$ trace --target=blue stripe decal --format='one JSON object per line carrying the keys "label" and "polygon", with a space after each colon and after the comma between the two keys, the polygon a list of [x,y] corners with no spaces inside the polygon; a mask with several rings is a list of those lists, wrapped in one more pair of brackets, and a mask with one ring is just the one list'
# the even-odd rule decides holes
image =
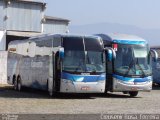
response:
{"label": "blue stripe decal", "polygon": [[153,80],[152,79],[152,77],[150,76],[143,78],[133,78],[125,77],[117,75],[114,74],[113,77],[120,80],[128,82],[145,82]]}
{"label": "blue stripe decal", "polygon": [[113,40],[114,43],[129,44],[147,44],[147,42],[145,41],[131,40]]}
{"label": "blue stripe decal", "polygon": [[78,75],[66,73],[67,72],[62,72],[62,79],[65,79],[70,80],[74,82],[96,82],[100,81],[105,80],[105,73],[104,73],[100,75]]}

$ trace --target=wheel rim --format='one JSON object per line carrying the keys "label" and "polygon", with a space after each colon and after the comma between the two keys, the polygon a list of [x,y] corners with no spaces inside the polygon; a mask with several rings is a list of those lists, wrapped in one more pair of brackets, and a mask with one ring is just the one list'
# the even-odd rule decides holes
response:
{"label": "wheel rim", "polygon": [[53,96],[53,91],[49,89],[49,84],[47,83],[48,88],[48,92],[51,97]]}
{"label": "wheel rim", "polygon": [[21,85],[19,81],[18,83],[18,91],[22,90],[21,89]]}
{"label": "wheel rim", "polygon": [[49,95],[52,96],[53,94],[53,92],[51,91],[49,91]]}
{"label": "wheel rim", "polygon": [[131,97],[136,97],[138,94],[137,90],[136,92],[131,92],[129,93]]}
{"label": "wheel rim", "polygon": [[14,85],[14,89],[17,90],[17,81],[15,79]]}
{"label": "wheel rim", "polygon": [[22,79],[18,78],[18,86],[17,84],[18,88],[18,91],[21,91],[21,80]]}

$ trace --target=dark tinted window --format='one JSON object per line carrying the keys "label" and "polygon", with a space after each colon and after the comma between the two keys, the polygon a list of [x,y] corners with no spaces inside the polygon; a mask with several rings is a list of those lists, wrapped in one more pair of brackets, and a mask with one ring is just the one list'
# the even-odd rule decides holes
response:
{"label": "dark tinted window", "polygon": [[61,46],[61,37],[54,37],[53,40],[53,47],[56,47]]}
{"label": "dark tinted window", "polygon": [[83,39],[82,37],[64,37],[63,40],[63,45],[65,50],[76,50],[79,51],[77,50],[82,51],[84,50]]}
{"label": "dark tinted window", "polygon": [[41,38],[37,41],[36,42],[36,46],[43,47],[52,47],[52,38]]}
{"label": "dark tinted window", "polygon": [[102,51],[103,49],[103,45],[101,40],[93,38],[86,38],[84,39],[85,41],[85,50],[88,51]]}
{"label": "dark tinted window", "polygon": [[46,38],[41,38],[38,40],[37,38],[36,44],[37,46],[42,47],[53,47],[51,46],[56,47],[61,46],[61,38],[59,37],[53,37],[55,38],[51,37],[44,37]]}

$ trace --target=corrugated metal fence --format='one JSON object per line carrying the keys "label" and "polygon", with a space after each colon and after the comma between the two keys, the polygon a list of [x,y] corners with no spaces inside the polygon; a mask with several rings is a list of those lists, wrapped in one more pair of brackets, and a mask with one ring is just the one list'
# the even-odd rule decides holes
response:
{"label": "corrugated metal fence", "polygon": [[44,13],[43,8],[43,4],[30,3],[26,3],[21,1],[11,1],[11,3],[9,4],[7,4],[7,0],[0,0],[0,29],[3,30],[9,30],[24,31],[28,31],[41,32],[42,30],[42,25],[41,21],[44,15],[43,15]]}

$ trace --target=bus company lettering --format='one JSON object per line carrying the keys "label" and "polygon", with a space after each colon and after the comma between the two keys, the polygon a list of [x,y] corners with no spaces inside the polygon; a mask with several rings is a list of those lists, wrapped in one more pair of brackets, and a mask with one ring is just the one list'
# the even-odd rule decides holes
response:
{"label": "bus company lettering", "polygon": [[42,68],[43,67],[43,63],[41,62],[31,62],[31,67],[36,68]]}

